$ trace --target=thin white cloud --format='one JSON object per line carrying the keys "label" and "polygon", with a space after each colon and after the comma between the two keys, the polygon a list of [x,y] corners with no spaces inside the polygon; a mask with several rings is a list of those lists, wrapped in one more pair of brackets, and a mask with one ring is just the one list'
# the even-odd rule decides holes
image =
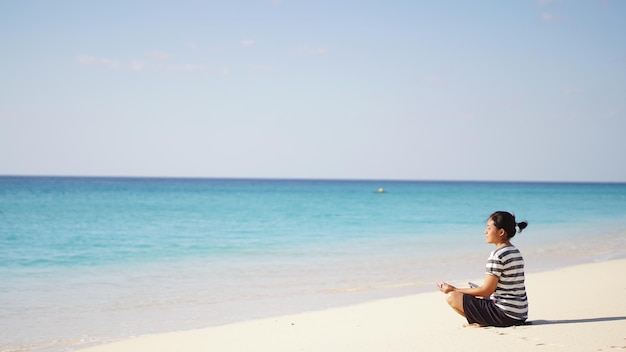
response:
{"label": "thin white cloud", "polygon": [[80,64],[88,66],[99,66],[108,68],[113,69],[117,69],[121,66],[119,60],[106,58],[102,58],[94,56],[86,55],[78,55],[76,59]]}
{"label": "thin white cloud", "polygon": [[540,19],[545,22],[556,22],[561,20],[561,17],[552,13],[542,12],[540,15]]}
{"label": "thin white cloud", "polygon": [[191,63],[179,64],[174,63],[148,62],[137,60],[133,60],[130,66],[132,70],[137,71],[151,71],[174,72],[186,72],[190,73],[195,72],[200,72],[207,71],[208,67],[204,65],[195,64]]}
{"label": "thin white cloud", "polygon": [[259,73],[269,73],[274,71],[275,70],[273,67],[265,65],[254,65],[250,66],[250,68],[252,71]]}
{"label": "thin white cloud", "polygon": [[547,7],[554,7],[551,5],[556,5],[561,1],[559,0],[537,0],[537,4],[538,8],[542,9],[540,14],[539,15],[540,19],[545,22],[556,22],[562,20],[561,16],[557,15],[552,12],[549,12],[543,9]]}
{"label": "thin white cloud", "polygon": [[166,66],[166,69],[170,71],[179,72],[200,72],[205,71],[208,69],[205,65],[201,65],[188,63],[186,64],[182,64],[170,65]]}
{"label": "thin white cloud", "polygon": [[203,71],[207,69],[205,66],[192,63],[178,63],[172,61],[173,56],[172,54],[156,50],[152,50],[145,53],[147,60],[133,60],[130,66],[133,71],[150,71],[173,72],[196,72]]}
{"label": "thin white cloud", "polygon": [[196,42],[192,41],[189,41],[184,44],[185,49],[186,48],[191,49],[193,50],[198,49],[198,44]]}
{"label": "thin white cloud", "polygon": [[241,45],[244,47],[249,47],[253,46],[255,42],[253,40],[247,39],[245,39],[241,41]]}
{"label": "thin white cloud", "polygon": [[135,71],[143,71],[149,68],[149,66],[147,63],[137,60],[133,60],[131,63],[131,69]]}
{"label": "thin white cloud", "polygon": [[444,82],[443,78],[441,76],[435,75],[426,75],[422,77],[422,79],[423,81],[431,84],[439,84]]}
{"label": "thin white cloud", "polygon": [[78,55],[75,60],[81,65],[97,67],[104,67],[112,69],[122,69],[131,70],[137,72],[143,71],[158,72],[178,72],[189,73],[209,71],[211,68],[204,64],[192,63],[178,63],[172,61],[173,55],[164,52],[153,50],[144,53],[145,59],[134,59],[127,63],[123,63],[118,60],[87,55]]}

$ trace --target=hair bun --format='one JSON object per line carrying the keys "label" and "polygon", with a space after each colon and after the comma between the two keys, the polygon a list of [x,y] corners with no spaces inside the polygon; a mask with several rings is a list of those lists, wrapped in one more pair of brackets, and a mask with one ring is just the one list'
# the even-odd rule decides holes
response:
{"label": "hair bun", "polygon": [[523,232],[521,231],[523,230],[528,226],[528,222],[527,221],[523,221],[521,222],[516,224],[519,229],[519,232]]}

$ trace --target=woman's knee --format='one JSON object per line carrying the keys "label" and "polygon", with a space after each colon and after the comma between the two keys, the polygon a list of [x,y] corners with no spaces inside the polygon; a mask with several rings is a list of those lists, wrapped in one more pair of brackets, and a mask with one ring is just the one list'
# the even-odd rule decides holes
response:
{"label": "woman's knee", "polygon": [[452,291],[447,294],[446,300],[449,305],[458,310],[464,311],[463,310],[463,294],[455,291]]}

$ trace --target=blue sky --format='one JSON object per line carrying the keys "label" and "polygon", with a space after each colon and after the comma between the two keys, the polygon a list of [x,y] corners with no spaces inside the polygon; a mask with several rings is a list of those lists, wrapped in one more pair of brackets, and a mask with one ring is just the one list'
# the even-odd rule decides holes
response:
{"label": "blue sky", "polygon": [[146,176],[458,180],[597,181],[626,182],[626,55],[626,1],[590,1],[557,0],[501,1],[312,1],[290,0],[218,1],[21,1],[0,1],[0,175]]}

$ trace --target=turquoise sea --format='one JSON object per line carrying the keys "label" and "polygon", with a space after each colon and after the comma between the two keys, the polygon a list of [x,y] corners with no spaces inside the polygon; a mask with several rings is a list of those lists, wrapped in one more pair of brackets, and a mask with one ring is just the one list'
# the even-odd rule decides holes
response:
{"label": "turquoise sea", "polygon": [[487,216],[495,210],[510,210],[530,225],[512,241],[524,252],[529,274],[570,264],[626,257],[626,184],[307,180],[13,177],[0,177],[0,351],[65,351],[131,336],[203,327],[256,318],[326,308],[380,298],[432,291],[437,280],[458,281],[480,278],[491,246],[485,243],[483,231]]}

